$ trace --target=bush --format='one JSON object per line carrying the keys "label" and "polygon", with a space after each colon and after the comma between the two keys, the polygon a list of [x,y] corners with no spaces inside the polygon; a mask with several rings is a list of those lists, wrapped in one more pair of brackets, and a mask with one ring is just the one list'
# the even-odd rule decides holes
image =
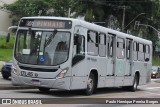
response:
{"label": "bush", "polygon": [[13,49],[15,37],[13,36],[11,36],[10,41],[9,43],[6,43],[6,36],[0,36],[0,48],[3,49]]}

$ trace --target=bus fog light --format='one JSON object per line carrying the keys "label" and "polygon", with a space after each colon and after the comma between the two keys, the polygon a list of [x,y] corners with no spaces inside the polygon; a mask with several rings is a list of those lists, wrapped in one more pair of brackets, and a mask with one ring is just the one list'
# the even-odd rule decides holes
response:
{"label": "bus fog light", "polygon": [[63,70],[57,75],[56,79],[64,78],[64,77],[68,70],[68,68],[67,68]]}

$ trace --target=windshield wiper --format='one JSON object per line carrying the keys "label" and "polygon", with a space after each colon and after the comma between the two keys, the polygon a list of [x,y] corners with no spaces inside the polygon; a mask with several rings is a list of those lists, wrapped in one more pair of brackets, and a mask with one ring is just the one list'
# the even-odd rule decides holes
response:
{"label": "windshield wiper", "polygon": [[54,30],[52,34],[51,34],[47,40],[45,40],[45,44],[44,47],[46,47],[50,44],[52,40],[55,36],[57,34],[57,30]]}

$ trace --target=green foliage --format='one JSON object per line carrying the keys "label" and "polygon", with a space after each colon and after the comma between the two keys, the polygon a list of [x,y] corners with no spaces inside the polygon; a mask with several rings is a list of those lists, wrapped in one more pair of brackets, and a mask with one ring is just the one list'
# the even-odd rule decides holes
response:
{"label": "green foliage", "polygon": [[18,25],[18,22],[21,17],[34,16],[39,16],[37,15],[46,16],[62,16],[64,17],[68,15],[68,10],[70,5],[70,1],[72,0],[64,0],[66,1],[62,0],[17,0],[15,3],[11,4],[5,4],[3,7],[3,8],[8,10],[12,12],[11,16],[9,17],[13,18],[13,22],[12,20],[13,25]]}
{"label": "green foliage", "polygon": [[6,36],[0,36],[0,49],[13,49],[15,37],[13,36],[10,37],[10,42],[8,43],[6,43]]}
{"label": "green foliage", "polygon": [[70,8],[72,4],[72,0],[48,0],[47,3],[48,1],[50,12],[49,10],[47,15],[53,16],[57,16],[66,17],[68,16],[69,7]]}
{"label": "green foliage", "polygon": [[0,61],[8,61],[12,59],[12,53],[13,49],[1,49],[0,47]]}
{"label": "green foliage", "polygon": [[160,66],[160,57],[157,56],[153,56],[152,63],[153,66]]}
{"label": "green foliage", "polygon": [[[128,6],[125,10],[125,16],[126,14],[124,26],[128,24],[130,25],[129,26],[125,27],[125,32],[130,31],[131,35],[136,35],[141,37],[152,41],[153,43],[153,51],[157,45],[157,41],[159,40],[156,32],[152,29],[148,27],[141,26],[136,29],[137,30],[134,29],[135,21],[140,21],[141,24],[147,24],[152,26],[159,30],[160,26],[160,0],[146,0],[142,1],[136,0],[17,0],[15,3],[11,4],[6,4],[2,7],[12,12],[11,16],[13,20],[13,25],[17,25],[19,20],[21,17],[30,16],[36,16],[40,15],[45,16],[58,16],[67,17],[69,8],[71,8],[71,13],[75,13],[73,15],[73,17],[82,16],[84,16],[86,21],[93,22],[106,22],[106,26],[108,27],[108,23],[109,23],[114,20],[110,19],[109,21],[110,16],[114,16],[117,20],[116,19],[117,23],[112,23],[115,29],[121,29],[122,22],[123,16],[123,10],[124,10],[123,6]],[[141,15],[136,18],[135,17],[142,13],[146,13],[146,14]],[[130,24],[129,24],[134,18],[136,19]]]}
{"label": "green foliage", "polygon": [[12,35],[10,39],[10,42],[8,43],[6,43],[6,36],[0,36],[0,61],[8,61],[12,59],[12,53],[15,39],[15,36]]}
{"label": "green foliage", "polygon": [[[152,41],[153,43],[153,51],[155,51],[155,47],[157,46],[157,42],[159,41],[157,34],[154,29],[150,28],[151,27],[139,26],[136,30],[134,29],[135,21],[140,21],[141,24],[145,24],[150,25],[158,29],[160,28],[160,1],[158,0],[146,0],[142,1],[134,0],[78,0],[74,0],[75,4],[74,3],[75,7],[72,8],[72,11],[76,11],[75,17],[77,17],[79,15],[85,16],[85,20],[90,22],[94,21],[96,22],[97,21],[109,23],[112,21],[107,18],[111,15],[112,15],[118,19],[118,22],[121,26],[122,24],[123,14],[123,10],[124,10],[123,6],[126,6],[125,13],[125,27],[128,23],[130,25],[126,27],[125,28],[125,32],[130,31],[130,32],[132,35],[136,35],[141,37]],[[142,14],[140,13],[145,13],[145,16],[144,14],[137,17],[137,15]],[[114,23],[114,26],[116,26],[116,23]],[[133,20],[133,21],[131,24],[130,22]],[[132,19],[136,18],[135,19],[135,20]],[[122,27],[118,28],[121,29],[121,28]],[[93,18],[94,15],[94,20]]]}
{"label": "green foliage", "polygon": [[45,11],[49,8],[47,2],[46,4],[45,0],[17,0],[15,3],[11,4],[5,4],[4,7],[6,9],[12,11],[11,18],[13,18],[13,25],[17,25],[19,20],[21,17],[30,16],[36,16],[38,15],[40,10],[42,10],[42,11],[41,15],[45,15]]}

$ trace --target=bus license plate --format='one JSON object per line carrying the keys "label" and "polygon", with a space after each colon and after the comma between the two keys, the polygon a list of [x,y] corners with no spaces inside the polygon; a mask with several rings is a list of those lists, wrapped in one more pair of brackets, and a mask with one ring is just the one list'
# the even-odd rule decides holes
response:
{"label": "bus license plate", "polygon": [[21,76],[28,77],[33,77],[33,72],[31,72],[21,71]]}
{"label": "bus license plate", "polygon": [[33,85],[40,85],[40,81],[38,80],[32,79],[31,82]]}

